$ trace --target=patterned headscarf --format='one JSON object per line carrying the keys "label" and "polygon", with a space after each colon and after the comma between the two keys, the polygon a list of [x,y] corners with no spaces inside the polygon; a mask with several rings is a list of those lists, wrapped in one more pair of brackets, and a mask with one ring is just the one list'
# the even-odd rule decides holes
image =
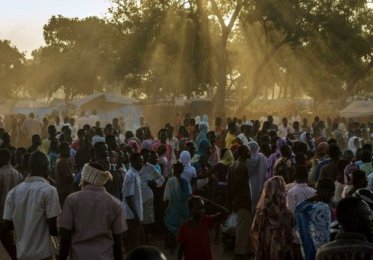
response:
{"label": "patterned headscarf", "polygon": [[113,179],[112,174],[108,171],[104,171],[97,169],[93,167],[88,164],[85,164],[82,170],[81,177],[80,186],[82,186],[84,182],[86,182],[93,185],[97,185],[102,186],[106,184],[106,182]]}
{"label": "patterned headscarf", "polygon": [[286,209],[286,196],[285,183],[284,179],[280,176],[274,176],[266,181],[262,192],[261,196],[257,205],[257,211],[269,210],[272,212],[280,213]]}

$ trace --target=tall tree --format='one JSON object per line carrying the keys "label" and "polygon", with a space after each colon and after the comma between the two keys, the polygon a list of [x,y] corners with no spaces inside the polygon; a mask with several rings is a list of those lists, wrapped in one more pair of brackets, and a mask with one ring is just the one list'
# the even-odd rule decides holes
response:
{"label": "tall tree", "polygon": [[90,17],[80,20],[76,18],[67,18],[60,16],[53,16],[44,27],[44,37],[47,45],[33,52],[33,62],[34,68],[38,73],[31,75],[31,84],[33,84],[35,92],[41,89],[47,89],[50,95],[59,90],[63,90],[67,101],[79,94],[90,94],[97,90],[99,91],[105,88],[106,83],[115,83],[115,72],[117,61],[118,40],[121,36],[115,26],[95,17]]}
{"label": "tall tree", "polygon": [[13,97],[17,95],[22,86],[24,78],[23,73],[25,59],[24,54],[19,51],[16,47],[12,46],[11,42],[6,40],[0,40],[0,90],[3,97]]}

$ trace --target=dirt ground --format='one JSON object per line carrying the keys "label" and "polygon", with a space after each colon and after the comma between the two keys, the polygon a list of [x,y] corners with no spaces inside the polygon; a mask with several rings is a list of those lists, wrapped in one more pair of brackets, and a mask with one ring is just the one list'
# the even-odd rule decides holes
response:
{"label": "dirt ground", "polygon": [[[222,244],[218,244],[220,245],[212,245],[212,249],[213,259],[216,260],[232,260],[233,258],[233,254],[231,253],[224,253]],[[152,245],[156,246],[162,250],[166,255],[168,260],[174,260],[177,258],[175,253],[174,255],[170,254],[167,250],[164,250],[163,243],[163,241],[159,240],[155,240],[157,241],[152,241]],[[5,250],[1,244],[0,242],[0,259],[3,260],[10,260]]]}

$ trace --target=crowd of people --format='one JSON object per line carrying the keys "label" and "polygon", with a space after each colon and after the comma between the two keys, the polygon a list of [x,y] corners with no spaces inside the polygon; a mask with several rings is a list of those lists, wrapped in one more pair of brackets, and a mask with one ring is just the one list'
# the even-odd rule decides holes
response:
{"label": "crowd of people", "polygon": [[242,118],[216,118],[212,125],[206,115],[193,117],[189,114],[168,123],[154,135],[150,127],[145,125],[133,131],[126,129],[117,117],[102,127],[100,121],[75,124],[75,117],[46,117],[40,120],[32,114],[25,116],[8,116],[0,122],[0,209],[3,217],[0,227],[0,239],[11,259],[125,259],[167,259],[159,249],[148,246],[159,240],[165,241],[163,251],[177,259],[194,260],[213,260],[212,244],[222,244],[225,251],[231,251],[234,259],[335,259],[373,259],[373,231],[372,227],[373,189],[372,143],[373,137],[373,125],[343,118],[328,118],[324,121],[317,117],[309,124],[307,118],[300,120],[299,116],[277,119],[271,116],[257,120]]}

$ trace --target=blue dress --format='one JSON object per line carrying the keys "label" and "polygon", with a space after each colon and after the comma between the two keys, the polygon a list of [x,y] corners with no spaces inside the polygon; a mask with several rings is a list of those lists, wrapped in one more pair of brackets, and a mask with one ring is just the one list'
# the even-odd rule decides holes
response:
{"label": "blue dress", "polygon": [[189,213],[187,201],[190,196],[190,194],[187,180],[181,178],[180,180],[175,177],[171,177],[166,183],[164,199],[169,202],[168,206],[165,212],[164,222],[167,228],[173,235],[177,236],[180,227],[183,222],[189,217]]}

